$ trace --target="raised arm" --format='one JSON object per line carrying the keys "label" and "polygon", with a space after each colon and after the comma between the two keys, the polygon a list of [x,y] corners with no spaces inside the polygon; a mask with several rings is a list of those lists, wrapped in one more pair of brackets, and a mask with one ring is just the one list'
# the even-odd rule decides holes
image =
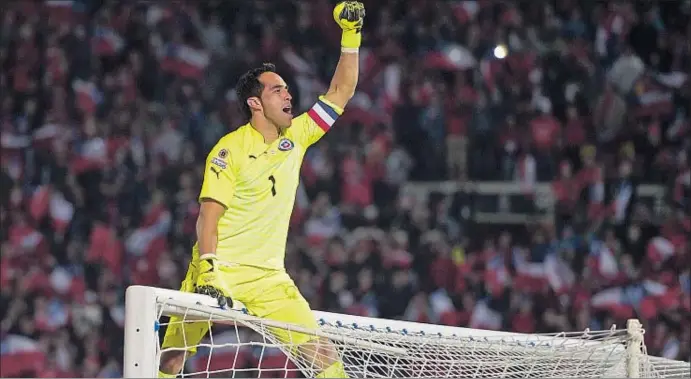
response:
{"label": "raised arm", "polygon": [[328,90],[324,98],[338,107],[343,109],[354,94],[357,84],[359,72],[359,57],[358,53],[361,42],[361,32],[365,15],[364,5],[358,1],[344,1],[337,4],[333,11],[334,20],[342,28],[341,53],[340,58],[333,76]]}

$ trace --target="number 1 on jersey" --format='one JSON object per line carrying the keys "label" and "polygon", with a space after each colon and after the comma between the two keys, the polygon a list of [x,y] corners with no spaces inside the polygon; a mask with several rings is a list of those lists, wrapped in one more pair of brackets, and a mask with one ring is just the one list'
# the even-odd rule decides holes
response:
{"label": "number 1 on jersey", "polygon": [[276,196],[276,192],[275,181],[276,183],[274,176],[272,175],[270,175],[268,179],[271,181],[272,185],[271,190],[272,196]]}

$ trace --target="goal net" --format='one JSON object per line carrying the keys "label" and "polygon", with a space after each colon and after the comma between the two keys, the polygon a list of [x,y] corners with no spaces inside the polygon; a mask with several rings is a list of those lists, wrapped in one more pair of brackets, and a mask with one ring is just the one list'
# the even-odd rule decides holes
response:
{"label": "goal net", "polygon": [[[181,316],[181,323],[213,323],[213,328],[202,342],[196,345],[197,353],[191,356],[186,353],[188,345],[178,350],[185,352],[184,377],[222,377],[226,378],[271,377],[316,377],[323,369],[319,355],[322,351],[336,353],[349,377],[379,378],[384,377],[530,378],[539,377],[621,377],[690,378],[689,362],[676,361],[647,355],[643,341],[643,330],[638,320],[628,320],[627,328],[598,331],[566,332],[555,334],[520,334],[388,320],[321,312],[314,312],[321,328],[314,330],[254,317],[241,309],[221,309],[215,306],[215,300],[206,296],[144,286],[132,286],[127,289],[126,302],[124,374],[126,378],[157,376],[161,354],[161,330],[169,326],[168,316]],[[313,336],[308,343],[300,346],[276,339],[271,330],[282,329]]]}

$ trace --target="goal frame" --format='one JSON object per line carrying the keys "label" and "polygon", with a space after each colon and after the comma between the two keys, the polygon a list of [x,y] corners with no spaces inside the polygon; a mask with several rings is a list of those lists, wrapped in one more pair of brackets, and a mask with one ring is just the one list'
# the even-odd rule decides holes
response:
{"label": "goal frame", "polygon": [[[239,321],[255,317],[247,315],[242,304],[234,304],[234,309],[220,309],[213,298],[203,295],[147,286],[134,285],[127,288],[125,299],[124,354],[123,365],[123,378],[152,378],[158,376],[160,347],[157,336],[159,329],[159,315],[184,315],[203,320],[209,320],[210,316],[222,317],[226,320]],[[344,325],[367,328],[388,329],[405,332],[454,337],[475,337],[495,339],[499,340],[508,337],[521,337],[532,342],[538,342],[549,339],[549,336],[477,329],[357,316],[318,311],[313,311],[318,322],[333,325]],[[631,319],[626,322],[629,341],[626,346],[626,378],[639,378],[644,345],[642,327],[638,319]],[[305,330],[305,332],[349,342],[348,337]],[[288,327],[297,331],[300,327],[284,324]],[[353,341],[352,343],[368,344],[362,341]],[[281,323],[274,322],[279,328]]]}

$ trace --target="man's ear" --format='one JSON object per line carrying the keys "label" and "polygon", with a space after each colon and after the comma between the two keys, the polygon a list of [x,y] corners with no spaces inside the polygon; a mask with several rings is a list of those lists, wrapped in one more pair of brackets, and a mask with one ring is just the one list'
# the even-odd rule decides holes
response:
{"label": "man's ear", "polygon": [[249,107],[252,111],[259,110],[260,112],[263,108],[259,98],[255,97],[251,97],[247,99],[247,103]]}

